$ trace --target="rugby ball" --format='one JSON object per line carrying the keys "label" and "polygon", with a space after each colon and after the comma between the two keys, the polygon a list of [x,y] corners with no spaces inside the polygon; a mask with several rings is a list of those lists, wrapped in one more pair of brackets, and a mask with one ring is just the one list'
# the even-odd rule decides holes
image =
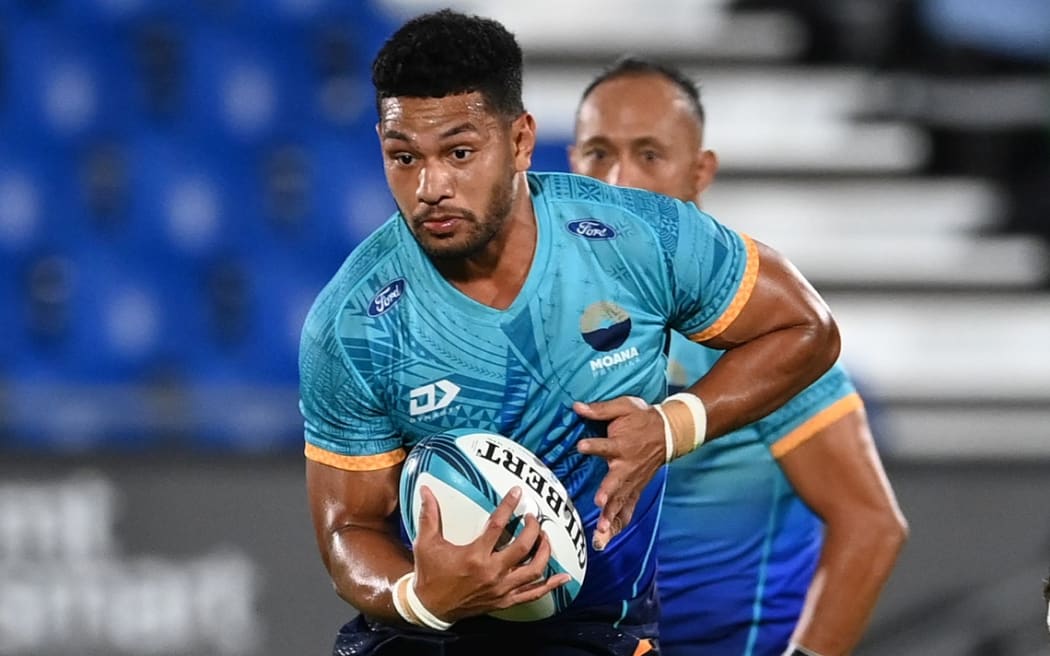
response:
{"label": "rugby ball", "polygon": [[549,617],[565,609],[578,594],[585,576],[587,564],[587,546],[582,522],[563,485],[538,457],[520,444],[498,434],[468,430],[453,430],[425,437],[409,453],[402,471],[399,490],[401,514],[408,538],[415,542],[421,502],[420,488],[425,485],[434,493],[439,505],[444,539],[460,546],[473,541],[481,534],[490,515],[513,487],[519,486],[523,493],[507,531],[517,536],[524,527],[523,516],[530,512],[537,518],[551,545],[551,554],[545,577],[568,572],[571,580],[538,600],[491,613],[496,618],[514,621],[533,621]]}

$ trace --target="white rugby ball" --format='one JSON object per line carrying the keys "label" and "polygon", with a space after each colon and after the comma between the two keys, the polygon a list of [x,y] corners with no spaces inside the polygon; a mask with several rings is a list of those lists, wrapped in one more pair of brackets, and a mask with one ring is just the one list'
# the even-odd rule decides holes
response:
{"label": "white rugby ball", "polygon": [[420,487],[426,485],[434,494],[439,504],[444,539],[459,545],[470,543],[480,535],[490,515],[509,491],[518,485],[524,492],[508,527],[516,537],[524,527],[523,516],[529,512],[536,516],[551,545],[551,556],[544,576],[549,577],[563,572],[572,576],[570,581],[535,601],[491,613],[494,617],[514,621],[533,621],[549,617],[565,609],[578,594],[585,576],[587,564],[587,546],[582,522],[563,485],[545,464],[525,447],[501,435],[464,429],[457,429],[429,436],[420,441],[410,452],[403,467],[400,483],[401,516],[409,539],[415,542],[421,504]]}

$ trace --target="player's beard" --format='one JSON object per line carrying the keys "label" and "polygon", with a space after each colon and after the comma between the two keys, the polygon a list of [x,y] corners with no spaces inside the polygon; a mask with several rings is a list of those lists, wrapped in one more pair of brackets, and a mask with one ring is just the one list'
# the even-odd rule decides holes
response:
{"label": "player's beard", "polygon": [[[506,175],[497,180],[490,191],[488,204],[481,219],[473,212],[464,208],[429,207],[411,217],[410,224],[417,242],[427,255],[434,260],[455,260],[468,258],[481,252],[503,228],[510,214],[513,202],[514,177],[515,171],[509,166]],[[427,235],[421,225],[433,214],[454,215],[462,220],[463,225],[455,235],[445,238]]]}

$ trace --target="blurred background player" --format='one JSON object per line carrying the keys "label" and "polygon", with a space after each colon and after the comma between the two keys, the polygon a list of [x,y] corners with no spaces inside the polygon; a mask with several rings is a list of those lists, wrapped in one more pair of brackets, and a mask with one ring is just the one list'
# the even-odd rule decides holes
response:
{"label": "blurred background player", "polygon": [[[396,653],[483,654],[657,654],[654,550],[666,462],[775,409],[827,371],[838,355],[838,331],[825,305],[794,267],[769,248],[725,228],[692,205],[650,192],[617,188],[578,175],[529,173],[536,125],[521,101],[522,54],[512,34],[495,21],[444,10],[411,19],[384,44],[373,65],[379,136],[388,185],[400,210],[353,252],[313,306],[303,330],[301,404],[306,421],[307,482],[318,545],[339,594],[363,614],[340,633],[336,654]],[[565,581],[545,566],[550,552],[535,517],[527,516],[522,535],[497,553],[495,546],[517,500],[508,495],[478,540],[463,546],[443,540],[435,500],[425,494],[419,534],[409,553],[397,531],[398,485],[405,453],[433,432],[464,427],[500,432],[532,449],[564,482],[582,516],[590,548],[586,580],[572,607],[541,625],[500,622],[484,614],[542,596]],[[671,329],[726,350],[719,362],[685,390],[666,400],[666,334]],[[535,541],[537,555],[523,563]],[[417,403],[431,389],[432,403]]]}
{"label": "blurred background player", "polygon": [[[856,646],[906,536],[906,526],[877,455],[861,401],[844,369],[838,364],[813,385],[772,414],[670,465],[658,547],[662,645],[667,654],[780,655],[792,640],[804,653],[845,654]],[[573,170],[618,185],[643,188],[697,203],[718,169],[717,155],[703,146],[704,113],[696,84],[678,70],[640,59],[624,58],[593,80],[584,92],[577,116],[575,144],[569,150]],[[672,333],[669,374],[672,389],[703,374],[721,354]]]}

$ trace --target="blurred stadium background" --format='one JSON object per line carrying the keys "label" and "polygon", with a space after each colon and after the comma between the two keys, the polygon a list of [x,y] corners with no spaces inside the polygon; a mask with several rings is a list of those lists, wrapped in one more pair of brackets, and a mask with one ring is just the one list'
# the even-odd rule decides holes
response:
{"label": "blurred stadium background", "polygon": [[708,112],[708,144],[719,151],[724,169],[705,203],[712,214],[784,250],[824,293],[844,328],[845,358],[868,397],[889,471],[913,534],[859,654],[910,656],[1033,656],[1049,650],[1040,588],[1050,557],[1050,11],[1047,0],[601,0],[462,1],[396,0],[0,0],[0,655],[97,654],[324,654],[349,610],[333,595],[313,546],[302,483],[301,428],[296,406],[296,354],[300,324],[310,301],[352,247],[392,211],[378,157],[368,65],[381,42],[406,15],[446,5],[494,16],[516,31],[527,53],[526,104],[538,119],[541,142],[534,168],[564,170],[575,104],[588,78],[623,51],[681,64],[701,81]]}

